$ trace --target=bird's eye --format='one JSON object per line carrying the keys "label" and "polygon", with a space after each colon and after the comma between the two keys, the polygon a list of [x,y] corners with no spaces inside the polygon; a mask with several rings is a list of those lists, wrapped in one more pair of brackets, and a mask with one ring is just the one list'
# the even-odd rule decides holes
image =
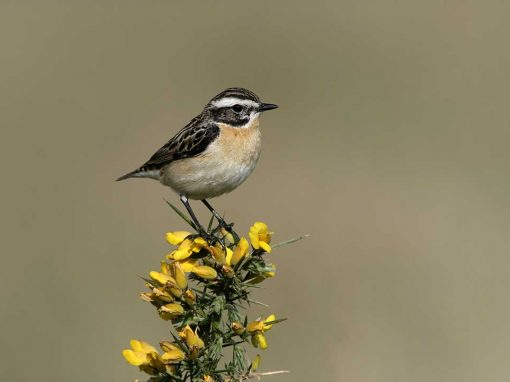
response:
{"label": "bird's eye", "polygon": [[243,109],[242,105],[236,104],[232,106],[232,110],[237,113],[240,113]]}

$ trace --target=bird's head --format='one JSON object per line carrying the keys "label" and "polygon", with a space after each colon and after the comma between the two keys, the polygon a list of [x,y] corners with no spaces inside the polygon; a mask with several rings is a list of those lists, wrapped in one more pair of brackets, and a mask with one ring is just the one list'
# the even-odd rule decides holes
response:
{"label": "bird's head", "polygon": [[204,112],[207,112],[212,120],[219,123],[223,123],[240,128],[250,126],[252,121],[259,117],[260,113],[277,108],[278,106],[274,104],[266,103],[261,102],[259,98],[255,93],[243,88],[229,88],[220,93],[210,100],[206,106]]}

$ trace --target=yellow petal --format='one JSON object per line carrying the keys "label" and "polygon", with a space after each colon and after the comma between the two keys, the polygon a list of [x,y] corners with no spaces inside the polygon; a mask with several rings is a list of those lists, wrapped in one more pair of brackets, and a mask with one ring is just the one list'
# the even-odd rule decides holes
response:
{"label": "yellow petal", "polygon": [[226,277],[231,278],[235,275],[233,268],[227,265],[223,265],[221,271],[222,269],[222,272]]}
{"label": "yellow petal", "polygon": [[191,306],[195,304],[196,300],[196,296],[194,292],[192,290],[188,289],[184,294],[184,298],[187,304]]}
{"label": "yellow petal", "polygon": [[273,325],[271,324],[265,324],[265,323],[275,321],[276,319],[276,318],[275,314],[272,314],[269,316],[264,320],[264,331],[266,331],[272,328]]}
{"label": "yellow petal", "polygon": [[192,234],[191,233],[187,231],[176,231],[172,232],[168,232],[166,235],[166,239],[170,245],[178,245],[182,243],[186,237],[187,237]]}
{"label": "yellow petal", "polygon": [[253,226],[254,228],[255,226],[257,230],[262,232],[263,231],[267,232],[268,230],[268,225],[262,222],[255,222]]}
{"label": "yellow petal", "polygon": [[193,273],[202,278],[210,280],[215,279],[218,277],[216,270],[208,266],[195,266],[192,270]]}
{"label": "yellow petal", "polygon": [[252,232],[250,229],[249,235],[251,243],[254,249],[258,249],[260,248],[259,243],[259,237],[257,232]]}
{"label": "yellow petal", "polygon": [[233,252],[230,248],[226,248],[226,254],[225,261],[226,265],[230,266],[231,265],[231,261],[233,256]]}
{"label": "yellow petal", "polygon": [[161,284],[164,285],[168,283],[169,282],[173,284],[176,284],[176,282],[174,278],[170,276],[159,272],[153,271],[151,271],[149,275],[150,275],[151,278],[157,281]]}
{"label": "yellow petal", "polygon": [[231,260],[231,265],[235,265],[246,256],[247,252],[248,254],[249,244],[248,242],[243,236],[239,241],[233,252],[233,254]]}
{"label": "yellow petal", "polygon": [[203,349],[205,346],[205,345],[202,339],[195,334],[195,336],[191,339],[188,341],[191,348]]}
{"label": "yellow petal", "polygon": [[154,297],[164,302],[168,303],[173,301],[174,300],[173,296],[169,294],[166,290],[164,290],[157,288],[153,288],[153,296],[150,297]]}
{"label": "yellow petal", "polygon": [[134,351],[143,352],[143,347],[140,341],[139,340],[131,339],[130,341],[130,345],[131,347]]}
{"label": "yellow petal", "polygon": [[232,233],[228,232],[225,228],[222,227],[220,230],[221,233],[225,239],[229,242],[233,244],[235,242]]}
{"label": "yellow petal", "polygon": [[168,352],[175,349],[179,349],[179,347],[173,343],[172,343],[168,341],[161,341],[159,344],[161,349],[165,352]]}
{"label": "yellow petal", "polygon": [[265,252],[270,253],[271,253],[271,249],[272,250],[270,246],[267,242],[261,241],[259,243],[260,248],[262,248]]}
{"label": "yellow petal", "polygon": [[243,325],[239,322],[233,322],[231,325],[232,330],[238,335],[242,335],[245,331],[245,329]]}
{"label": "yellow petal", "polygon": [[192,248],[191,247],[187,247],[185,248],[180,248],[173,252],[172,253],[171,255],[174,260],[183,260],[191,256],[192,252]]}
{"label": "yellow petal", "polygon": [[179,304],[175,303],[171,303],[160,307],[160,311],[173,314],[174,315],[179,315],[184,313],[184,308]]}
{"label": "yellow petal", "polygon": [[252,343],[254,346],[264,350],[268,347],[267,344],[267,342],[265,337],[262,333],[258,333],[253,336],[252,337]]}
{"label": "yellow petal", "polygon": [[176,316],[170,313],[166,312],[158,311],[160,318],[166,321],[168,321],[172,320],[176,318]]}
{"label": "yellow petal", "polygon": [[250,370],[251,371],[255,372],[258,369],[260,365],[261,359],[260,355],[257,354],[251,365]]}
{"label": "yellow petal", "polygon": [[154,301],[153,297],[153,293],[147,292],[143,292],[145,293],[140,293],[140,297],[143,301],[148,302],[152,302]]}
{"label": "yellow petal", "polygon": [[162,354],[161,358],[163,362],[179,361],[184,360],[185,356],[185,353],[181,350],[179,348],[175,348],[175,349],[170,350]]}
{"label": "yellow petal", "polygon": [[174,272],[176,282],[178,287],[184,290],[187,286],[187,279],[184,271],[182,265],[178,262],[174,262],[173,265],[173,274]]}
{"label": "yellow petal", "polygon": [[149,365],[161,372],[164,372],[166,369],[165,365],[162,360],[158,353],[153,353],[149,354],[148,355]]}
{"label": "yellow petal", "polygon": [[132,339],[130,342],[131,348],[136,352],[141,352],[146,354],[153,353],[157,353],[157,349],[148,343],[143,341]]}
{"label": "yellow petal", "polygon": [[248,324],[246,328],[248,332],[253,333],[253,332],[262,331],[264,330],[264,323],[260,321],[253,321]]}
{"label": "yellow petal", "polygon": [[208,247],[208,249],[211,254],[214,258],[216,262],[222,265],[226,263],[225,253],[224,253],[223,249],[217,246],[212,246]]}
{"label": "yellow petal", "polygon": [[181,265],[184,272],[187,273],[191,272],[194,267],[197,266],[198,262],[198,260],[192,259],[186,259],[188,260],[180,261],[179,260],[180,265]]}
{"label": "yellow petal", "polygon": [[200,247],[203,247],[208,245],[207,241],[201,237],[198,237],[194,239],[194,244],[195,244]]}
{"label": "yellow petal", "polygon": [[161,264],[161,273],[165,274],[166,275],[170,275],[171,277],[171,273],[170,264],[164,261],[162,261]]}
{"label": "yellow petal", "polygon": [[147,355],[141,352],[130,350],[132,349],[124,349],[122,352],[123,356],[129,364],[136,366],[139,366],[147,362]]}
{"label": "yellow petal", "polygon": [[205,346],[203,341],[200,338],[197,333],[197,331],[193,332],[193,331],[189,325],[187,325],[180,333],[179,331],[179,336],[185,341],[188,346],[188,347],[193,348],[201,349]]}

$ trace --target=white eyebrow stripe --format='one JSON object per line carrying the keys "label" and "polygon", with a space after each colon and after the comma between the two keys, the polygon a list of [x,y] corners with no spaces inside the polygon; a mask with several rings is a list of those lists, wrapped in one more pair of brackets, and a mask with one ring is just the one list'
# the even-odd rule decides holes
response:
{"label": "white eyebrow stripe", "polygon": [[251,100],[241,99],[233,97],[227,97],[212,102],[212,105],[217,108],[228,107],[230,107],[236,104],[253,107],[258,107],[259,105],[255,102]]}

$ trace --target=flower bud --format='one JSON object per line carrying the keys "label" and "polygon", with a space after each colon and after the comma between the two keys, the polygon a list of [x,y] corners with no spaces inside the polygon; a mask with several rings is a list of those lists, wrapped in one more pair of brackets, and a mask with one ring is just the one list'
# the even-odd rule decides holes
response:
{"label": "flower bud", "polygon": [[194,292],[192,290],[188,289],[184,294],[184,300],[185,300],[187,304],[191,306],[195,304],[196,300],[196,296]]}
{"label": "flower bud", "polygon": [[245,331],[245,329],[243,325],[239,322],[233,322],[231,326],[232,330],[238,335],[242,335]]}
{"label": "flower bud", "polygon": [[210,280],[216,279],[218,275],[215,269],[205,265],[203,266],[195,266],[192,270],[193,273],[202,278]]}

